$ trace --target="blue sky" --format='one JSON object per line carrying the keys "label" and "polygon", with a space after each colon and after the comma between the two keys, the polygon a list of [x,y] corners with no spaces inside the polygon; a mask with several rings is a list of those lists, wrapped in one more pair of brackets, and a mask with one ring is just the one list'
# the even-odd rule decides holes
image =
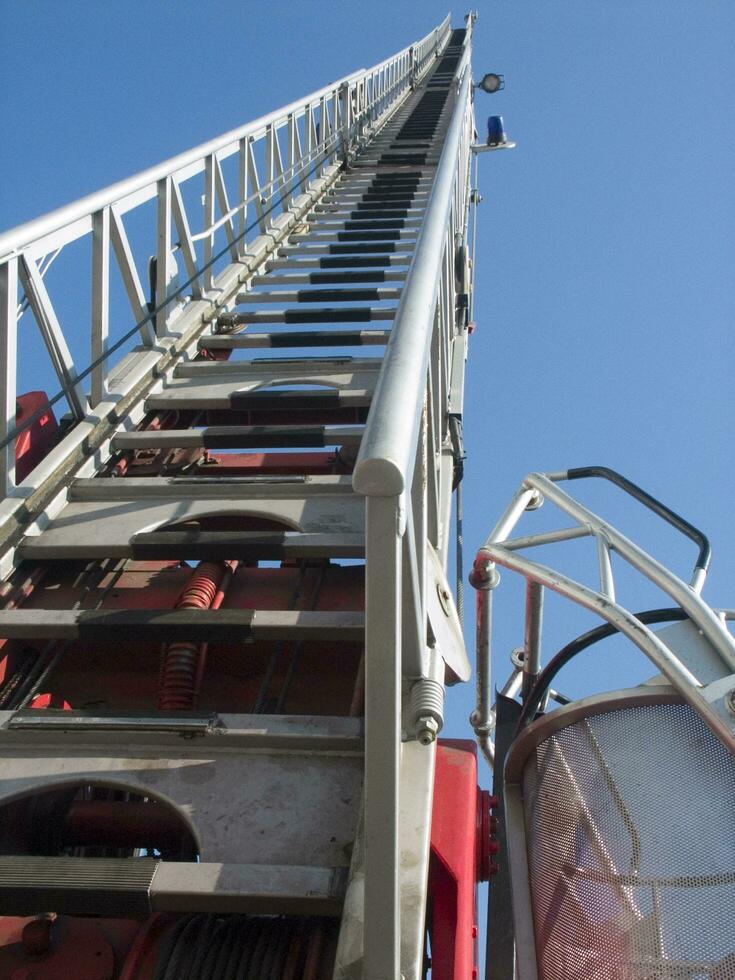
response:
{"label": "blue sky", "polygon": [[[659,0],[529,0],[480,5],[475,44],[475,75],[494,69],[506,75],[506,90],[493,97],[477,94],[477,116],[501,112],[517,150],[481,157],[476,312],[466,403],[465,541],[469,560],[525,472],[596,463],[618,468],[710,533],[716,554],[706,594],[715,605],[733,605],[734,549],[731,452],[734,187],[733,183],[735,7],[731,2]],[[8,227],[81,196],[285,103],[359,67],[369,66],[427,32],[447,13],[444,3],[374,0],[370,3],[140,2],[2,0],[0,190],[0,226]],[[684,574],[694,551],[600,491],[588,498],[621,514],[623,525]],[[510,585],[498,604],[497,671],[503,680],[508,650],[522,641],[519,597]],[[589,684],[616,686],[624,673],[603,654],[570,676],[567,690],[581,694]],[[560,607],[556,628],[549,609],[549,653],[588,623]],[[448,732],[466,735],[471,685],[451,697]],[[633,607],[659,604],[635,593]],[[464,9],[456,9],[452,22],[461,25]]]}

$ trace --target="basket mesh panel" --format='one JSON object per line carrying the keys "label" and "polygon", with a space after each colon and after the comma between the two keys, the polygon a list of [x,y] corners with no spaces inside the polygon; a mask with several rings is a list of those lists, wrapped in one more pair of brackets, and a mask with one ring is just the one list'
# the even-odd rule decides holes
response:
{"label": "basket mesh panel", "polygon": [[687,705],[668,704],[618,709],[574,723],[540,744],[525,765],[523,787],[532,902],[540,980],[705,980],[735,980],[735,760]]}

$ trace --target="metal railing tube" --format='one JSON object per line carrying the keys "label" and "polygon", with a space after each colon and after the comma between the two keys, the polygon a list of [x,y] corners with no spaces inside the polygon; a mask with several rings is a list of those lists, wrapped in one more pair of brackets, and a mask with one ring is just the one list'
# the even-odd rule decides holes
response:
{"label": "metal railing tube", "polygon": [[731,670],[735,667],[735,641],[700,595],[654,558],[641,550],[638,546],[558,487],[556,483],[539,473],[529,474],[524,482],[525,486],[534,488],[581,524],[591,525],[594,531],[605,525],[604,530],[607,544],[625,559],[630,565],[657,585],[685,610]]}
{"label": "metal railing tube", "polygon": [[490,738],[495,727],[495,715],[491,703],[491,641],[492,619],[492,591],[489,587],[476,590],[476,705],[470,716],[470,723],[474,730],[478,744],[488,764],[492,769],[494,762],[494,746]]}
{"label": "metal railing tube", "polygon": [[522,692],[524,700],[530,692],[540,672],[541,637],[542,628],[543,606],[543,586],[533,580],[527,580],[525,605],[526,609]]}
{"label": "metal railing tube", "polygon": [[509,551],[499,545],[490,544],[483,548],[490,560],[571,599],[604,619],[635,644],[670,682],[716,736],[731,752],[735,752],[735,732],[730,721],[719,715],[715,706],[709,703],[703,695],[703,685],[661,638],[626,609],[599,593],[555,570]]}
{"label": "metal railing tube", "polygon": [[424,395],[436,305],[437,285],[441,278],[441,268],[469,94],[470,72],[466,69],[458,94],[422,227],[396,315],[372,403],[353,476],[355,492],[369,496],[398,496],[410,485]]}

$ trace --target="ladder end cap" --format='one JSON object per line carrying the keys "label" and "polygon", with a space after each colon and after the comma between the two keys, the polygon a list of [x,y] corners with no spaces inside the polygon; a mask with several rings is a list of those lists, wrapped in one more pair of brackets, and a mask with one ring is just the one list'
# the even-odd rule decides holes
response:
{"label": "ladder end cap", "polygon": [[375,457],[357,461],[353,475],[353,488],[356,493],[368,496],[399,496],[405,489],[404,474],[396,463],[388,459],[379,457]]}

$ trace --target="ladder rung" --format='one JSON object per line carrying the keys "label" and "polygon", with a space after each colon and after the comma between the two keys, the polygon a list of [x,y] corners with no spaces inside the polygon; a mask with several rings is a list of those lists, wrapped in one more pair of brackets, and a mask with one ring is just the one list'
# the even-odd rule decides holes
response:
{"label": "ladder rung", "polygon": [[148,858],[102,858],[3,856],[0,860],[0,913],[26,916],[54,911],[82,915],[144,916],[154,912],[200,912],[311,915],[337,915],[341,911],[346,881],[345,869],[264,864],[260,865],[165,861]]}
{"label": "ladder rung", "polygon": [[266,270],[318,268],[326,269],[383,268],[395,266],[408,266],[410,262],[410,255],[358,255],[338,257],[324,257],[320,258],[298,257],[298,253],[294,252],[293,257],[270,260],[266,265]]}
{"label": "ladder rung", "polygon": [[307,642],[312,640],[361,642],[364,631],[364,613],[355,611],[312,611],[233,609],[146,609],[58,610],[22,608],[11,610],[0,610],[0,637],[8,639],[55,639],[102,643],[114,637],[113,631],[121,630],[127,641],[172,642],[182,640],[229,642],[256,640],[270,641],[297,639]]}
{"label": "ladder rung", "polygon": [[276,287],[300,284],[323,285],[381,283],[396,280],[403,281],[406,277],[405,271],[390,268],[386,270],[307,273],[286,273],[278,276],[268,275],[255,276],[250,280],[253,286],[267,286]]}
{"label": "ladder rung", "polygon": [[336,916],[341,912],[346,884],[346,869],[264,864],[239,865],[234,864],[195,863],[171,862],[160,863],[151,888],[151,911],[255,913],[273,915],[315,915]]}
{"label": "ladder rung", "polygon": [[346,231],[396,230],[421,227],[421,218],[408,218],[398,217],[382,219],[375,219],[371,216],[364,215],[355,219],[327,216],[317,214],[306,219],[312,231],[319,232],[324,229],[342,229]]}
{"label": "ladder rung", "polygon": [[117,434],[112,441],[113,451],[148,449],[191,448],[223,449],[238,448],[265,448],[286,447],[303,448],[324,447],[334,445],[358,446],[363,432],[363,426],[212,426],[199,429],[137,431]]}
{"label": "ladder rung", "polygon": [[329,558],[364,559],[365,548],[364,535],[287,532],[268,532],[173,530],[160,532],[147,532],[134,535],[130,542],[130,556],[137,560],[227,560],[236,559],[248,561],[277,560],[300,558]]}
{"label": "ladder rung", "polygon": [[82,558],[132,558],[136,560],[243,560],[247,561],[280,560],[295,558],[364,558],[364,535],[327,534],[303,532],[202,531],[189,529],[180,530],[145,532],[133,535],[127,543],[112,544],[102,539],[91,541],[78,540],[73,543],[50,540],[44,535],[26,538],[18,548],[23,558],[53,560],[76,560]]}
{"label": "ladder rung", "polygon": [[212,392],[200,385],[193,388],[184,387],[170,388],[147,397],[145,404],[146,410],[161,409],[195,409],[264,410],[295,411],[303,409],[327,410],[342,407],[361,407],[370,405],[372,391],[365,389],[338,391],[311,390],[273,391],[266,390],[247,392],[234,391],[224,395]]}
{"label": "ladder rung", "polygon": [[433,171],[425,174],[421,172],[397,171],[393,174],[386,172],[378,172],[372,175],[366,173],[352,180],[343,182],[335,186],[333,193],[343,192],[349,190],[373,191],[383,189],[390,192],[398,188],[402,189],[422,186],[425,190],[435,177]]}
{"label": "ladder rung", "polygon": [[366,322],[378,320],[393,320],[396,311],[395,307],[387,308],[363,307],[342,308],[324,307],[320,309],[255,310],[240,314],[224,314],[217,319],[220,325],[232,326],[240,324],[267,323],[329,323]]}
{"label": "ladder rung", "polygon": [[355,357],[337,352],[332,354],[268,357],[257,358],[249,360],[227,360],[219,361],[195,359],[179,363],[174,370],[175,378],[211,376],[214,381],[224,381],[233,375],[241,375],[243,384],[269,385],[275,372],[280,379],[279,384],[287,384],[287,375],[300,382],[305,372],[317,384],[317,378],[322,379],[327,383],[334,379],[334,374],[354,376],[357,372],[370,372],[375,375],[381,368],[382,364],[380,357]]}
{"label": "ladder rung", "polygon": [[313,230],[303,233],[296,233],[289,236],[289,241],[306,242],[324,239],[328,242],[355,242],[400,241],[404,239],[414,239],[416,235],[416,229],[401,230],[359,231],[337,231],[330,229],[323,232]]}
{"label": "ladder rung", "polygon": [[225,349],[289,348],[307,346],[313,347],[378,345],[387,343],[390,336],[390,330],[369,330],[333,331],[292,331],[277,333],[246,333],[212,335],[200,339],[198,348],[208,350]]}
{"label": "ladder rung", "polygon": [[116,913],[134,915],[148,915],[152,910],[150,899],[151,884],[161,862],[151,858],[118,859],[20,856],[1,856],[0,861],[0,914],[33,915],[51,910],[68,913],[94,915]]}
{"label": "ladder rung", "polygon": [[275,302],[294,303],[318,303],[374,301],[378,302],[399,299],[402,291],[397,288],[382,288],[368,287],[366,288],[329,289],[294,290],[289,292],[284,290],[263,292],[257,291],[250,291],[237,294],[235,302],[239,305]]}
{"label": "ladder rung", "polygon": [[350,220],[364,220],[368,219],[401,220],[416,217],[420,217],[423,213],[423,209],[396,206],[392,208],[388,205],[382,204],[370,205],[358,204],[353,210],[336,204],[334,205],[317,205],[313,212],[313,216],[333,220],[339,219]]}
{"label": "ladder rung", "polygon": [[420,191],[415,192],[409,189],[405,191],[386,192],[380,191],[350,194],[335,195],[329,198],[325,198],[322,204],[315,206],[316,208],[338,206],[336,207],[365,208],[391,208],[412,207],[416,209],[423,209],[429,193]]}
{"label": "ladder rung", "polygon": [[404,242],[382,241],[380,242],[368,242],[340,243],[334,244],[327,242],[316,244],[303,244],[281,247],[278,252],[279,256],[288,255],[304,255],[310,253],[317,253],[329,255],[359,255],[363,254],[404,253],[412,251],[415,242]]}
{"label": "ladder rung", "polygon": [[[217,500],[223,505],[263,498],[296,498],[302,501],[305,497],[328,496],[349,497],[355,500],[363,499],[353,494],[351,477],[342,475],[309,476],[302,474],[276,475],[256,475],[243,476],[174,476],[110,478],[76,478],[69,488],[69,503],[106,503],[126,501],[139,504],[160,501],[172,504],[181,499],[191,502]],[[52,521],[39,537],[27,537],[26,543],[43,539],[58,529],[58,521]],[[69,524],[68,510],[63,510],[60,516],[62,526]],[[175,520],[177,516],[175,505],[165,521]],[[110,524],[114,523],[114,509],[112,518],[109,514],[99,515]],[[87,511],[87,522],[95,517]],[[191,519],[184,517],[179,507],[179,519]]]}
{"label": "ladder rung", "polygon": [[3,712],[9,729],[88,731],[103,731],[115,733],[159,733],[196,734],[215,737],[219,741],[225,740],[229,745],[250,750],[298,750],[313,753],[361,755],[364,749],[364,722],[358,717],[324,715],[310,716],[187,711],[184,715],[168,711],[143,713],[137,712],[102,712],[91,709],[71,710],[27,708],[12,712]]}

